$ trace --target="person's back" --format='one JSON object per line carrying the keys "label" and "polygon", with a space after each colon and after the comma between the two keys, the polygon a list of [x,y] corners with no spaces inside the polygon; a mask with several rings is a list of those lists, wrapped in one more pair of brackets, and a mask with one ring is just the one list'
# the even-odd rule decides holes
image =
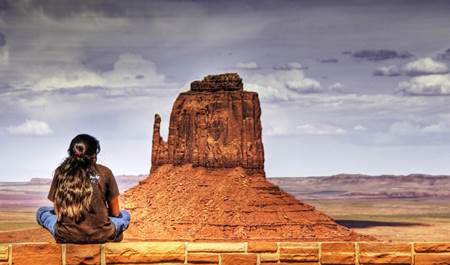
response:
{"label": "person's back", "polygon": [[37,212],[37,222],[49,231],[55,238],[57,242],[66,243],[101,243],[109,241],[119,241],[123,238],[122,233],[129,226],[130,216],[127,211],[120,211],[118,200],[119,192],[117,184],[111,171],[106,167],[96,163],[96,156],[100,149],[98,141],[92,136],[83,134],[77,136],[72,140],[68,150],[69,155],[56,170],[48,196],[48,199],[54,202],[54,207],[40,207]]}

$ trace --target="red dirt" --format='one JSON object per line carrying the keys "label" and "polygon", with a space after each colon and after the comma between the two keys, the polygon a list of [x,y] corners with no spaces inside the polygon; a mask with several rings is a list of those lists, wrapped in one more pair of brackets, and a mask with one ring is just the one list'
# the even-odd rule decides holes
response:
{"label": "red dirt", "polygon": [[231,169],[209,169],[202,167],[194,167],[188,164],[181,166],[165,165],[161,166],[139,185],[128,190],[123,197],[123,204],[131,211],[132,223],[127,234],[127,239],[140,240],[233,241],[237,240],[310,241],[340,241],[373,240],[372,237],[360,235],[345,227],[336,224],[334,220],[309,205],[301,203],[292,196],[266,180],[262,174],[247,175],[245,169],[238,167]]}
{"label": "red dirt", "polygon": [[10,231],[0,232],[0,243],[10,243],[31,242],[55,242],[54,238],[51,235],[48,231],[43,228],[34,228],[32,229],[26,229],[22,230]]}

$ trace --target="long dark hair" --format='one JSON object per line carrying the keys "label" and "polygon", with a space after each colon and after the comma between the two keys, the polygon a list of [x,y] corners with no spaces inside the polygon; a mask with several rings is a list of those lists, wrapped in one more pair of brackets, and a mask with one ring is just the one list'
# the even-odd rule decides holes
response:
{"label": "long dark hair", "polygon": [[82,221],[85,212],[91,210],[91,202],[93,193],[93,189],[90,178],[97,175],[94,158],[100,151],[100,146],[99,142],[95,137],[85,134],[80,134],[73,138],[68,149],[68,157],[59,165],[55,171],[55,175],[58,184],[56,189],[54,205],[56,214],[59,222],[64,215],[78,222]]}

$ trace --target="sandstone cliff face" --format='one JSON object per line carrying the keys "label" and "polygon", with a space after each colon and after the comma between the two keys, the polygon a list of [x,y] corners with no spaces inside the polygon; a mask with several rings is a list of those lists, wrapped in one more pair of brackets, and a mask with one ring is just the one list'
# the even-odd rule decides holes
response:
{"label": "sandstone cliff face", "polygon": [[146,240],[220,240],[251,240],[306,241],[371,240],[372,238],[359,235],[347,228],[337,224],[334,220],[306,204],[300,202],[265,179],[264,166],[264,153],[261,135],[260,106],[257,93],[244,91],[242,81],[236,73],[215,76],[207,76],[203,81],[196,81],[191,84],[191,90],[180,94],[174,104],[170,118],[169,133],[167,143],[160,135],[161,116],[155,115],[152,152],[152,166],[150,176],[135,187],[128,190],[122,198],[124,205],[131,212],[132,222],[127,232],[127,238]]}
{"label": "sandstone cliff face", "polygon": [[237,74],[227,74],[216,76],[207,76],[203,81],[194,81],[191,85],[191,90],[180,94],[176,100],[172,109],[170,120],[168,142],[164,141],[160,135],[160,125],[161,119],[159,115],[155,115],[152,149],[152,172],[161,165],[166,164],[179,165],[188,164],[210,168],[230,168],[240,166],[250,172],[264,173],[264,153],[261,135],[262,128],[260,119],[261,109],[257,93],[253,92],[243,91],[242,81]]}

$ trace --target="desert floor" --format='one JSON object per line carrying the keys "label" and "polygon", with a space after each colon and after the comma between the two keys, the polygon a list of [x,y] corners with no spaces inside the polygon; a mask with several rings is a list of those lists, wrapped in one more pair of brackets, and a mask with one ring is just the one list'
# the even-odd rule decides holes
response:
{"label": "desert floor", "polygon": [[[313,205],[319,210],[331,216],[341,224],[351,228],[360,233],[372,235],[383,241],[450,241],[450,199],[357,199],[335,200],[301,200],[304,202]],[[4,243],[15,242],[31,242],[54,241],[48,232],[38,226],[35,221],[35,207],[28,207],[16,208],[10,207],[0,207],[0,242]]]}

